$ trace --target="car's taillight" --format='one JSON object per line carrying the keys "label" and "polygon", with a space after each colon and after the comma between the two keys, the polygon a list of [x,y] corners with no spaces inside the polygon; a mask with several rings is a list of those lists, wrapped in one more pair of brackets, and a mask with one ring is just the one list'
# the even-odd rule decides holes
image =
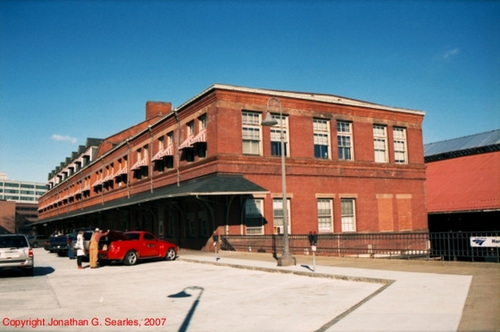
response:
{"label": "car's taillight", "polygon": [[29,258],[33,258],[33,249],[30,248],[28,254]]}

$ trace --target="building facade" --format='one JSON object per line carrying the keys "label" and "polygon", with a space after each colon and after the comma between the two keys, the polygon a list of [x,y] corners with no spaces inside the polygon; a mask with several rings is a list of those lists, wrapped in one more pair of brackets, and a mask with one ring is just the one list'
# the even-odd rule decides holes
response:
{"label": "building facade", "polygon": [[[206,248],[214,231],[228,235],[260,235],[279,234],[283,232],[283,205],[287,205],[289,234],[326,233],[410,232],[427,230],[427,216],[425,190],[425,169],[422,134],[423,112],[380,105],[332,95],[257,89],[215,84],[173,110],[169,103],[147,102],[145,121],[83,149],[49,175],[49,191],[39,199],[39,219],[57,229],[70,229],[77,226],[96,226],[121,230],[146,229],[188,248]],[[281,153],[285,154],[286,202],[283,202]],[[261,125],[268,111],[279,125],[267,128]],[[279,103],[269,103],[271,97]]]}

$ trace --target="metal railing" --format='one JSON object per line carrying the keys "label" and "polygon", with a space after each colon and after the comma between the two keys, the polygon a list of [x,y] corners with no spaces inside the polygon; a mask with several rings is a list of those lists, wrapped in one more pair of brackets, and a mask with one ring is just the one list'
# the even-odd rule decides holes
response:
{"label": "metal railing", "polygon": [[[319,234],[316,251],[316,255],[384,258],[425,259],[438,258],[444,260],[490,261],[499,262],[499,247],[489,247],[481,248],[471,247],[470,238],[480,236],[500,237],[500,232],[496,232],[447,232],[439,233],[417,232],[391,233],[361,233],[339,234]],[[221,250],[240,251],[264,252],[280,255],[283,249],[283,235],[223,235],[222,240]],[[297,255],[311,254],[311,247],[306,233],[299,235],[289,235],[289,245],[291,253]]]}
{"label": "metal railing", "polygon": [[430,253],[431,257],[439,257],[444,260],[460,260],[477,261],[500,262],[500,247],[478,246],[472,246],[471,242],[471,238],[500,238],[500,231],[493,231],[491,232],[451,232],[429,233],[430,237],[431,251]]}

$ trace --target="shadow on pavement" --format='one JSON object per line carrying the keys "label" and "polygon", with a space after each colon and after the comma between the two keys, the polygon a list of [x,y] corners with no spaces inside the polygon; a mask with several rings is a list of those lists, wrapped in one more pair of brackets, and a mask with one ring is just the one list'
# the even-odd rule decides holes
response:
{"label": "shadow on pavement", "polygon": [[[21,268],[7,268],[0,270],[0,278],[7,278],[28,277],[32,277],[31,275],[27,274],[27,272]],[[54,272],[55,270],[51,267],[34,267],[33,273],[33,277],[42,276],[50,274]]]}

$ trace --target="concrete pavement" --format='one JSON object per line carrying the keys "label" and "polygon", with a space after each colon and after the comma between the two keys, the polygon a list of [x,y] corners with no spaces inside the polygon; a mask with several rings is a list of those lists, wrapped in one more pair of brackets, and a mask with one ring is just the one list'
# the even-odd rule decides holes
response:
{"label": "concrete pavement", "polygon": [[[45,331],[82,331],[89,328],[99,331],[338,331],[494,331],[500,327],[497,315],[491,316],[491,310],[475,311],[480,305],[472,291],[482,294],[486,286],[491,286],[488,308],[498,309],[498,265],[490,263],[418,262],[407,261],[317,257],[314,273],[311,256],[297,256],[298,265],[290,267],[277,267],[276,262],[270,254],[254,254],[222,252],[218,261],[213,253],[181,250],[177,261],[171,262],[149,262],[130,267],[119,265],[106,266],[95,270],[77,270],[75,261],[58,257],[41,249],[35,249],[35,278],[1,276],[0,331],[26,330]],[[484,285],[474,285],[474,279],[483,275]],[[25,328],[14,327],[17,322],[25,322]],[[48,326],[52,320],[64,325]],[[463,317],[474,325],[469,326]]]}

